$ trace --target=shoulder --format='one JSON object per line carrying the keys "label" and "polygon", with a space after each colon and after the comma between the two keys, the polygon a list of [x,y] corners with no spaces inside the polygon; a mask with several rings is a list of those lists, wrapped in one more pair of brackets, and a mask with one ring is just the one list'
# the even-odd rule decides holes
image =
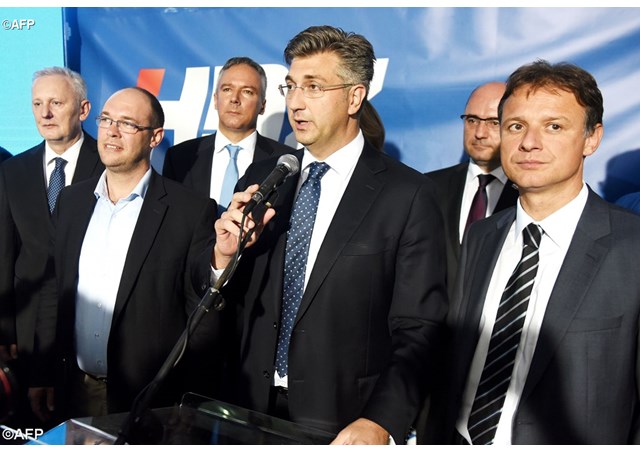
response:
{"label": "shoulder", "polygon": [[215,134],[199,137],[187,140],[172,146],[167,149],[167,155],[172,154],[176,152],[185,152],[192,151],[194,152],[203,146],[208,146],[210,143],[212,147],[215,142]]}
{"label": "shoulder", "polygon": [[293,148],[268,137],[262,135],[258,133],[257,138],[256,147],[274,154],[277,155],[281,155],[295,152],[296,150]]}
{"label": "shoulder", "polygon": [[208,197],[200,193],[196,192],[180,183],[155,173],[150,183],[150,190],[152,194],[156,190],[151,187],[162,187],[166,195],[166,202],[180,208],[180,209],[201,211],[215,205],[215,202]]}
{"label": "shoulder", "polygon": [[464,162],[456,165],[432,171],[425,173],[429,177],[434,180],[442,180],[449,179],[457,175],[466,173],[468,166],[468,162]]}

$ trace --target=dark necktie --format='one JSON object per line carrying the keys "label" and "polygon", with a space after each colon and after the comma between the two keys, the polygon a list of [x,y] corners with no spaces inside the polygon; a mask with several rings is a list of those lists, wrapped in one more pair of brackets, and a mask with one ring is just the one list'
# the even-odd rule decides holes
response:
{"label": "dark necktie", "polygon": [[232,198],[234,189],[239,177],[239,173],[237,165],[237,157],[241,147],[236,145],[228,144],[226,147],[229,153],[230,158],[226,170],[223,181],[219,203],[219,212],[220,214],[226,210]]}
{"label": "dark necktie", "polygon": [[493,442],[512,374],[529,301],[539,262],[539,246],[543,230],[537,225],[531,223],[523,231],[523,249],[520,261],[508,281],[500,301],[486,359],[468,422],[468,429],[473,444],[489,444]]}
{"label": "dark necktie", "polygon": [[490,174],[478,174],[479,185],[476,193],[473,198],[466,224],[465,231],[466,232],[471,224],[477,220],[485,218],[487,207],[487,196],[486,187],[495,177]]}
{"label": "dark necktie", "polygon": [[65,185],[65,177],[64,168],[67,163],[65,159],[58,157],[54,159],[55,161],[55,167],[50,177],[48,190],[47,193],[48,202],[50,213],[52,213],[54,209],[56,204],[57,198],[60,192]]}
{"label": "dark necktie", "polygon": [[303,295],[306,268],[309,246],[314,225],[321,189],[321,179],[330,167],[325,163],[314,162],[310,165],[308,177],[301,187],[293,207],[287,239],[285,257],[283,296],[281,319],[281,325],[278,340],[276,363],[278,373],[282,378],[288,374],[288,351],[292,330],[300,303]]}

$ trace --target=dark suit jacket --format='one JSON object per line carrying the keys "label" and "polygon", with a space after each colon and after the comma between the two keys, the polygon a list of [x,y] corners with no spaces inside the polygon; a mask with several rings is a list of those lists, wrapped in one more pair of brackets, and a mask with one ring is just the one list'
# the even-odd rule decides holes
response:
{"label": "dark suit jacket", "polygon": [[[44,167],[45,142],[42,143],[4,162],[0,168],[0,257],[0,344],[7,344],[17,342],[21,358],[28,358],[33,353],[35,323],[38,307],[39,293],[54,290],[52,264],[49,260],[49,249],[51,221],[47,199],[47,189]],[[96,141],[85,132],[83,143],[72,182],[75,183],[100,174],[104,169],[98,155]]]}
{"label": "dark suit jacket", "polygon": [[[439,352],[441,328],[447,309],[446,289],[444,285],[445,252],[442,241],[443,223],[433,194],[434,188],[431,180],[366,144],[322,244],[299,309],[292,334],[289,353],[288,400],[291,419],[295,422],[336,433],[358,417],[367,417],[387,429],[397,442],[402,442],[428,388],[435,356]],[[229,305],[238,309],[239,340],[236,403],[267,413],[281,311],[285,241],[298,178],[288,178],[280,188],[275,206],[276,216],[267,226],[256,244],[245,251],[234,276],[224,293]],[[275,158],[252,165],[238,185],[243,187],[263,180],[275,166]],[[295,153],[301,160],[302,150]]]}
{"label": "dark suit jacket", "polygon": [[7,150],[1,147],[0,148],[0,162],[2,162],[12,157],[14,155],[11,153]]}
{"label": "dark suit jacket", "polygon": [[[213,241],[213,226],[216,215],[216,205],[214,201],[198,195],[176,183],[153,173],[130,244],[116,300],[108,343],[108,398],[110,411],[128,411],[133,400],[143,387],[153,379],[185,328],[187,317],[197,305],[209,284],[208,279],[192,282],[191,267],[199,265],[209,270],[210,262],[196,263],[192,260]],[[71,367],[77,367],[74,340],[75,309],[79,259],[85,234],[96,203],[94,191],[98,178],[64,189],[61,193],[56,215],[55,262],[59,293],[57,325],[57,368],[60,372],[55,395],[64,401],[64,384]],[[184,380],[186,374],[195,377],[194,369],[188,365],[174,370],[154,404],[171,405],[184,392],[192,389]],[[213,313],[209,313],[192,339],[191,348],[192,356],[208,353],[211,361],[215,355],[212,342],[217,331],[217,318]],[[203,369],[208,361],[202,361]]]}
{"label": "dark suit jacket", "polygon": [[[640,217],[607,203],[591,191],[555,284],[544,317],[540,335],[513,425],[513,444],[620,444],[640,442],[639,356],[640,282],[637,275],[640,268]],[[451,305],[450,321],[454,334],[452,348],[448,355],[451,364],[448,390],[436,393],[443,396],[432,411],[432,421],[427,426],[433,438],[425,437],[429,441],[450,443],[470,366],[478,338],[478,325],[490,279],[507,233],[515,218],[515,209],[510,209],[479,222],[470,228],[463,250],[455,297]]]}
{"label": "dark suit jacket", "polygon": [[[166,151],[163,170],[163,175],[171,179],[179,182],[208,197],[210,196],[211,172],[215,141],[215,133],[208,136],[192,139],[171,147]],[[294,149],[271,139],[258,134],[254,154],[253,162],[294,152]]]}
{"label": "dark suit jacket", "polygon": [[[461,243],[459,229],[462,200],[469,163],[465,162],[454,166],[426,173],[435,182],[438,189],[438,202],[443,212],[445,225],[447,260],[447,285],[450,296],[453,291],[460,257]],[[500,197],[493,212],[494,214],[502,210],[515,205],[519,194],[509,181],[504,187]]]}

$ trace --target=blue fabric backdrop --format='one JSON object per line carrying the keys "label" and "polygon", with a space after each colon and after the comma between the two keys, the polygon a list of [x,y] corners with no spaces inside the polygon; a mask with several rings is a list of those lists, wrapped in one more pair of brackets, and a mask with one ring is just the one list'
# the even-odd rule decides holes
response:
{"label": "blue fabric backdrop", "polygon": [[[469,93],[476,85],[491,80],[504,80],[516,67],[542,57],[552,62],[569,61],[584,67],[596,77],[605,98],[605,136],[598,153],[587,159],[585,178],[592,188],[612,201],[625,193],[640,189],[640,135],[635,130],[640,121],[640,8],[497,8],[428,7],[424,8],[64,8],[65,17],[71,33],[67,45],[67,64],[81,71],[87,80],[95,115],[111,92],[154,74],[159,96],[167,113],[167,138],[154,157],[154,165],[160,169],[163,151],[172,143],[213,132],[218,121],[211,97],[219,68],[231,56],[247,55],[266,67],[269,79],[266,114],[259,121],[259,131],[274,138],[295,143],[285,117],[285,103],[275,87],[283,81],[287,68],[281,55],[289,39],[309,25],[330,24],[365,35],[373,44],[379,61],[370,99],[380,113],[387,131],[386,151],[421,172],[456,164],[462,156],[462,125],[459,118]],[[87,129],[95,134],[94,121],[87,121]]]}

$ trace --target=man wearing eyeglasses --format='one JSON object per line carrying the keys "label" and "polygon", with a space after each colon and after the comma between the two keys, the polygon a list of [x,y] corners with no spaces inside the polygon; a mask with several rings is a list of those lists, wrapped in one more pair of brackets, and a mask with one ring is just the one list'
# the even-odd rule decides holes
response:
{"label": "man wearing eyeglasses", "polygon": [[36,319],[38,309],[46,309],[39,302],[43,297],[56,295],[52,264],[49,260],[51,213],[55,206],[57,190],[101,173],[104,168],[99,158],[95,139],[82,130],[82,124],[91,110],[85,82],[78,73],[62,67],[51,67],[34,72],[31,93],[32,111],[37,129],[44,140],[36,146],[7,160],[0,168],[0,360],[8,362],[17,376],[21,390],[16,420],[11,420],[12,426],[37,427],[28,405],[26,390],[30,383],[37,385],[40,375],[36,370],[28,371],[37,364],[32,359],[34,342],[42,343],[45,339],[37,338]]}
{"label": "man wearing eyeglasses", "polygon": [[[223,290],[225,298],[240,319],[227,325],[241,326],[235,360],[235,403],[334,434],[336,444],[373,444],[404,443],[436,368],[434,360],[441,346],[440,333],[447,307],[442,219],[435,199],[433,181],[367,144],[360,126],[360,114],[372,79],[375,56],[371,44],[363,36],[328,26],[309,27],[290,40],[284,54],[290,69],[280,90],[286,99],[289,120],[297,140],[305,146],[294,153],[300,162],[300,176],[288,178],[279,189],[278,198],[265,215],[264,230],[253,246],[245,249],[235,274]],[[243,207],[277,162],[272,159],[252,164],[238,186],[246,191],[235,193],[230,208],[216,223],[217,236],[212,262],[217,273],[228,265],[236,249]]]}
{"label": "man wearing eyeglasses", "polygon": [[462,240],[470,224],[479,219],[515,205],[518,193],[502,170],[500,159],[500,134],[497,108],[505,87],[504,82],[490,82],[479,86],[473,90],[466,104],[464,113],[461,117],[463,124],[463,144],[468,160],[454,166],[426,173],[438,184],[438,200],[444,215],[447,249],[447,285],[451,296],[455,281],[460,254]]}
{"label": "man wearing eyeglasses", "polygon": [[179,182],[217,201],[221,212],[228,206],[236,183],[252,162],[293,152],[292,148],[259,134],[256,129],[258,116],[265,112],[267,80],[263,67],[248,57],[233,57],[227,61],[220,71],[214,97],[214,103],[219,116],[218,128],[215,134],[189,140],[171,147],[167,151],[164,162],[163,175]]}
{"label": "man wearing eyeglasses", "polygon": [[[129,411],[136,396],[155,376],[185,328],[188,316],[198,304],[208,285],[208,277],[202,281],[192,280],[190,271],[196,264],[194,258],[210,243],[216,214],[215,202],[157,174],[150,166],[151,151],[163,138],[164,113],[158,100],[145,89],[127,87],[108,98],[98,118],[98,151],[106,168],[102,175],[62,191],[57,209],[54,254],[59,292],[57,321],[49,319],[38,320],[43,330],[56,332],[56,355],[41,351],[50,367],[44,374],[55,387],[56,410],[61,418],[103,415],[107,413]],[[198,360],[203,369],[214,357],[215,348],[208,340],[217,333],[215,315],[211,314],[203,322],[208,324],[192,336],[184,358],[170,374],[153,405],[172,405],[186,390],[195,390],[196,381],[185,379],[199,376],[189,365],[202,345],[209,358]],[[31,389],[34,405],[46,413],[41,400],[46,395],[51,398],[52,388]],[[208,271],[209,263],[206,258],[201,265]],[[206,337],[197,334],[206,331]]]}

